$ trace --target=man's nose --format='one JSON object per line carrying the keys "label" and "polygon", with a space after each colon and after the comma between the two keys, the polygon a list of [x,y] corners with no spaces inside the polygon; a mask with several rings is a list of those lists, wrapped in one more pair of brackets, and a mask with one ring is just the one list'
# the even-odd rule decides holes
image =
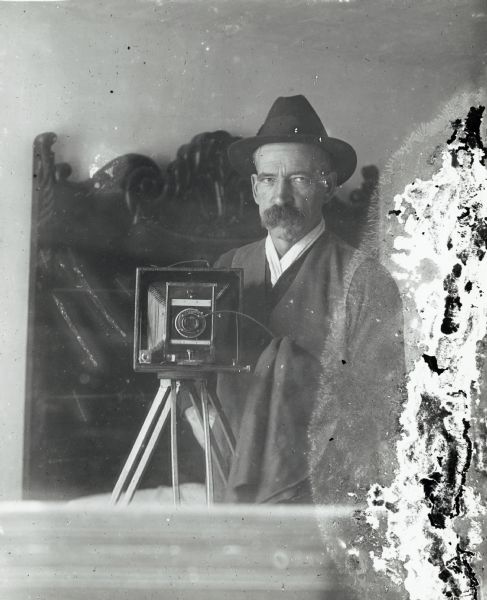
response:
{"label": "man's nose", "polygon": [[292,189],[289,180],[285,177],[278,177],[275,184],[274,191],[274,201],[278,204],[287,204],[293,201]]}

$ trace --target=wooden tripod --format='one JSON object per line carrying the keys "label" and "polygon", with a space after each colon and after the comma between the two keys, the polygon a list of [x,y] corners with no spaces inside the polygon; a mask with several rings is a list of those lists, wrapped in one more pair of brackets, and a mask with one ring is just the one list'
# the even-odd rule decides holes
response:
{"label": "wooden tripod", "polygon": [[170,416],[172,486],[174,503],[179,505],[180,497],[177,440],[177,410],[178,392],[184,387],[188,394],[204,432],[205,472],[206,499],[208,505],[213,504],[213,460],[225,481],[220,450],[212,440],[209,418],[209,405],[214,409],[216,417],[219,421],[231,453],[235,453],[235,439],[230,426],[218,399],[208,388],[206,379],[191,377],[174,378],[168,379],[159,374],[159,388],[115,486],[111,498],[111,504],[129,505],[150,460],[168,417]]}

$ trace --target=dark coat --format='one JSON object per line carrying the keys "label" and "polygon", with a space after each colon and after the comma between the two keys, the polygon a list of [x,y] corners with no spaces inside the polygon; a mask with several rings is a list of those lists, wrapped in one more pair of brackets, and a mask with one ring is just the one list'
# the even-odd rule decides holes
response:
{"label": "dark coat", "polygon": [[[282,275],[274,288],[270,284],[263,240],[229,252],[218,261],[217,266],[244,268],[244,313],[252,317],[242,322],[243,357],[253,368],[249,375],[219,375],[218,394],[237,438],[236,458],[227,457],[228,485],[217,490],[217,499],[249,502],[312,501],[325,502],[343,502],[359,489],[388,477],[393,467],[393,452],[377,458],[385,445],[390,446],[397,435],[404,367],[402,306],[397,287],[387,271],[378,263],[351,247],[329,231],[325,232],[305,254]],[[220,434],[217,427],[215,433],[218,441]]]}

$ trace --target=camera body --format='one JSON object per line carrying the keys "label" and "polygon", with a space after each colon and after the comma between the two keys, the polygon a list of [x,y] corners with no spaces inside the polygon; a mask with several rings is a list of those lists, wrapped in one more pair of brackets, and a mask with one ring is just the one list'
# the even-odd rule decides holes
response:
{"label": "camera body", "polygon": [[214,370],[237,367],[239,360],[239,314],[241,310],[241,297],[243,273],[241,269],[187,269],[165,268],[138,268],[136,276],[136,300],[135,323],[134,366],[135,371],[155,371],[159,372],[176,367],[180,369],[199,367]]}
{"label": "camera body", "polygon": [[[213,363],[215,356],[214,338],[215,294],[217,284],[213,282],[205,283],[186,284],[182,282],[163,281],[154,283],[149,286],[147,293],[147,321],[148,349],[151,359],[161,359],[179,364],[192,363]],[[147,360],[148,354],[142,354],[140,360]]]}

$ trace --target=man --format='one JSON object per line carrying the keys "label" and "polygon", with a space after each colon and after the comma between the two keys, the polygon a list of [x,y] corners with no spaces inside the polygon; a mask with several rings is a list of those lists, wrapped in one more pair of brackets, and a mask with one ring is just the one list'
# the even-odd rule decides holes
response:
{"label": "man", "polygon": [[[219,375],[217,392],[238,441],[235,456],[226,455],[227,481],[219,480],[215,496],[222,501],[259,502],[344,502],[352,495],[363,496],[370,485],[388,478],[394,465],[393,442],[398,430],[397,422],[404,371],[401,300],[393,280],[381,266],[334,235],[323,220],[322,209],[337,188],[353,174],[356,164],[355,150],[344,141],[329,137],[317,114],[304,96],[277,98],[257,136],[237,141],[229,149],[230,162],[240,173],[251,176],[253,194],[267,238],[231,251],[220,258],[216,266],[244,268],[243,310],[247,318],[242,318],[243,361],[251,365],[251,374]],[[226,447],[217,422],[213,432],[222,449]]]}

